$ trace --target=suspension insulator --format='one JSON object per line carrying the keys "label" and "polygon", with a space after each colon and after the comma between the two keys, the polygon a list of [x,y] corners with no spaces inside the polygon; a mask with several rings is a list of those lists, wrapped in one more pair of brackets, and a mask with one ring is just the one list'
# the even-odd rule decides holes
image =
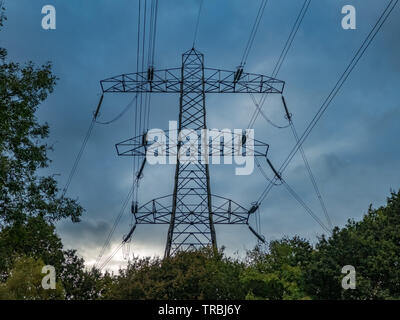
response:
{"label": "suspension insulator", "polygon": [[248,214],[252,214],[256,212],[258,210],[259,206],[260,205],[256,204],[252,206],[248,212]]}
{"label": "suspension insulator", "polygon": [[274,167],[268,158],[267,157],[267,162],[269,165],[271,169],[274,173],[276,177],[280,180],[282,180],[282,177],[281,176]]}
{"label": "suspension insulator", "polygon": [[154,69],[152,66],[148,68],[148,81],[153,81],[154,77]]}
{"label": "suspension insulator", "polygon": [[146,158],[144,158],[142,162],[142,164],[136,176],[138,178],[136,179],[141,179],[142,177],[143,172],[146,162]]}
{"label": "suspension insulator", "polygon": [[94,117],[96,120],[99,114],[100,109],[104,98],[104,94],[103,93],[99,101],[98,105],[94,114]]}
{"label": "suspension insulator", "polygon": [[265,237],[259,234],[249,225],[248,226],[250,230],[260,241],[264,243],[266,242]]}
{"label": "suspension insulator", "polygon": [[128,241],[131,237],[136,228],[136,224],[135,224],[130,231],[123,239],[123,241],[124,243]]}
{"label": "suspension insulator", "polygon": [[290,121],[292,116],[289,111],[287,106],[286,101],[284,97],[285,96],[282,96],[282,100],[284,107],[287,119]]}
{"label": "suspension insulator", "polygon": [[246,134],[242,134],[242,146],[244,146],[246,144],[247,138]]}
{"label": "suspension insulator", "polygon": [[243,67],[241,66],[240,66],[235,73],[234,77],[234,81],[235,83],[239,81],[242,75],[243,71]]}
{"label": "suspension insulator", "polygon": [[132,202],[131,211],[132,214],[136,214],[138,211],[138,203],[139,202],[136,201]]}
{"label": "suspension insulator", "polygon": [[147,141],[147,132],[143,134],[142,137],[142,146],[146,146],[148,142]]}

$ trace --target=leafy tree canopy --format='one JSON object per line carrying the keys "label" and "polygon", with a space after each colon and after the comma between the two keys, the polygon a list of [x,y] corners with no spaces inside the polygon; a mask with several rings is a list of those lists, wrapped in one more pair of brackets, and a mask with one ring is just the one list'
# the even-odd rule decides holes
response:
{"label": "leafy tree canopy", "polygon": [[119,274],[113,283],[107,299],[244,299],[244,292],[239,281],[239,276],[243,266],[240,262],[224,257],[222,251],[215,257],[213,250],[207,248],[202,250],[190,252],[181,252],[173,257],[163,260],[156,258],[152,259],[148,258],[136,258],[131,261],[126,269],[121,269]]}
{"label": "leafy tree canopy", "polygon": [[65,297],[63,288],[60,279],[56,284],[56,289],[44,289],[42,286],[42,281],[44,274],[41,272],[44,265],[43,261],[34,259],[30,257],[19,257],[16,261],[11,271],[11,275],[5,283],[0,283],[0,299],[15,300],[35,300],[64,299]]}
{"label": "leafy tree canopy", "polygon": [[[321,238],[312,254],[312,261],[307,269],[306,280],[307,291],[315,298],[324,299],[375,299],[400,298],[400,193],[392,192],[387,201],[387,205],[376,209],[370,207],[367,213],[361,221],[357,222],[350,220],[343,229],[336,228],[330,238]],[[344,265],[353,265],[356,270],[356,290],[343,290],[341,286],[341,280],[344,276],[340,272]]]}
{"label": "leafy tree canopy", "polygon": [[[60,196],[56,181],[53,176],[42,177],[38,175],[38,170],[49,166],[48,151],[52,148],[44,142],[50,133],[47,123],[40,124],[35,114],[40,105],[54,89],[56,78],[52,73],[50,62],[37,68],[32,61],[23,65],[7,61],[7,52],[3,47],[0,51],[0,227],[16,223],[23,223],[28,217],[43,216],[48,222],[53,222],[63,218],[71,218],[74,223],[78,221],[84,209],[74,200]],[[4,20],[3,14],[0,20],[0,27]]]}
{"label": "leafy tree canopy", "polygon": [[[2,285],[2,292],[9,291],[9,299],[30,298],[34,299],[47,297],[37,288],[37,281],[44,276],[39,271],[45,264],[54,266],[61,282],[63,297],[70,299],[94,298],[101,294],[101,290],[94,290],[93,286],[100,286],[95,280],[100,277],[98,271],[86,271],[82,260],[77,257],[75,251],[63,251],[63,244],[55,231],[54,222],[67,217],[77,223],[84,209],[74,200],[60,196],[57,183],[53,176],[40,176],[38,171],[49,166],[48,153],[51,148],[44,142],[49,135],[48,123],[40,124],[35,114],[41,104],[54,89],[56,78],[52,73],[50,63],[37,67],[32,61],[23,65],[8,61],[6,49],[0,47],[0,281]],[[16,285],[24,281],[36,288],[30,293],[23,289],[21,294]],[[0,8],[0,29],[6,19],[2,8]],[[25,272],[28,278],[22,276]]]}

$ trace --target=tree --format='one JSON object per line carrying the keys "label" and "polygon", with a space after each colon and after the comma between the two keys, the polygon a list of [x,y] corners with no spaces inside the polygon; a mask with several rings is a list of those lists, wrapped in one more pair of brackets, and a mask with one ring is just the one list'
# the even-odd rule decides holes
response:
{"label": "tree", "polygon": [[[78,221],[84,209],[74,200],[60,196],[56,181],[53,176],[42,177],[37,174],[38,170],[48,167],[50,161],[46,153],[52,148],[43,141],[49,136],[49,128],[47,123],[40,124],[35,114],[40,105],[54,89],[56,78],[52,73],[50,62],[38,68],[31,61],[22,66],[18,63],[7,62],[7,52],[3,47],[0,51],[0,228],[15,223],[23,223],[29,217],[41,216],[51,223],[63,218],[71,218],[74,223]],[[0,21],[0,28],[5,18],[2,10]]]}
{"label": "tree", "polygon": [[[77,256],[76,250],[63,250],[63,246],[61,240],[55,231],[55,227],[44,220],[43,217],[29,217],[25,223],[17,224],[5,227],[0,233],[0,282],[6,282],[13,276],[12,272],[17,265],[20,257],[27,257],[36,261],[42,262],[42,266],[46,265],[50,265],[55,268],[57,278],[61,283],[64,290],[64,298],[69,299],[83,300],[86,299],[99,299],[103,297],[110,281],[108,274],[102,275],[98,269],[86,270],[83,259]],[[6,286],[3,292],[10,287]]]}
{"label": "tree", "polygon": [[78,257],[75,250],[64,251],[64,259],[60,276],[66,292],[66,299],[71,300],[95,300],[104,298],[108,292],[112,281],[111,276],[108,272],[102,274],[99,270],[93,267],[91,270],[86,270],[83,259]]}
{"label": "tree", "polygon": [[307,299],[309,298],[304,290],[304,271],[308,266],[313,248],[307,241],[298,237],[295,237],[291,239],[287,238],[277,241],[271,241],[267,247],[258,246],[247,254],[247,267],[241,275],[240,279],[246,289],[248,299],[269,299],[273,300],[282,299]]}
{"label": "tree", "polygon": [[40,259],[36,260],[30,257],[22,256],[16,259],[14,266],[10,273],[11,275],[5,283],[0,283],[0,300],[4,299],[11,300],[39,300],[60,299],[64,299],[64,290],[61,281],[57,281],[55,289],[44,289],[42,286],[42,279],[46,275],[42,273],[42,269],[45,264]]}
{"label": "tree", "polygon": [[137,258],[130,262],[126,269],[120,270],[120,274],[117,276],[112,285],[112,289],[106,298],[111,299],[243,299],[245,293],[239,281],[239,275],[244,265],[232,259],[223,257],[222,251],[216,257],[210,248],[191,252],[180,252],[172,257],[163,260],[146,258],[141,259]]}
{"label": "tree", "polygon": [[29,217],[25,222],[12,225],[4,228],[0,232],[0,281],[5,281],[8,277],[13,266],[15,258],[19,256],[27,256],[44,261],[47,265],[53,265],[57,270],[61,269],[64,258],[63,247],[60,239],[55,232],[55,227],[44,220],[43,217]]}
{"label": "tree", "polygon": [[[400,293],[400,209],[400,193],[392,192],[387,201],[387,205],[376,209],[370,207],[367,213],[361,221],[357,222],[350,220],[343,229],[336,228],[329,239],[321,238],[312,255],[312,261],[307,271],[307,290],[314,298],[321,299],[400,299]],[[342,266],[351,265],[355,267],[356,273],[356,289],[344,290],[341,286],[341,281],[344,276],[341,272]]]}
{"label": "tree", "polygon": [[[2,291],[10,289],[10,282],[16,281],[14,271],[24,270],[21,265],[21,261],[27,262],[34,272],[36,268],[32,261],[39,261],[55,267],[62,283],[67,289],[65,293],[67,298],[94,298],[97,294],[94,289],[98,284],[92,283],[100,277],[96,270],[87,272],[82,261],[77,257],[75,251],[64,251],[61,240],[56,233],[54,223],[62,218],[68,218],[77,223],[84,210],[76,201],[60,195],[55,176],[39,176],[38,171],[49,166],[48,152],[52,149],[44,142],[49,135],[48,123],[40,124],[35,114],[41,104],[53,90],[57,79],[52,73],[50,62],[37,68],[32,61],[23,65],[7,61],[7,50],[0,47],[0,282],[6,283]],[[2,8],[0,8],[0,29],[6,19]],[[82,287],[77,287],[75,277],[78,273],[86,281],[78,283]],[[18,260],[22,256],[26,260]]]}

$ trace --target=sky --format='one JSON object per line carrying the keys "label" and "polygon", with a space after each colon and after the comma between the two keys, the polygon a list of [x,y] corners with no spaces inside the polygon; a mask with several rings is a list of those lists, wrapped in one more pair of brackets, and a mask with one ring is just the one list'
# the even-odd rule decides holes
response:
{"label": "sky", "polygon": [[[59,79],[54,92],[41,106],[37,114],[39,121],[50,123],[50,136],[48,143],[54,146],[51,166],[42,174],[56,174],[61,187],[65,184],[101,94],[99,81],[112,76],[136,71],[137,0],[5,0],[7,22],[0,34],[0,46],[8,49],[9,59],[23,63],[30,60],[40,65],[50,60]],[[400,64],[398,58],[400,54],[400,9],[396,8],[333,102],[303,145],[334,226],[343,227],[349,219],[360,220],[371,204],[375,207],[383,206],[391,189],[398,190],[400,179],[398,138],[400,134],[399,115]],[[313,0],[285,62],[277,78],[286,82],[284,94],[298,132],[303,132],[387,4],[389,0]],[[68,197],[77,198],[86,211],[78,225],[67,220],[57,223],[57,230],[66,248],[74,248],[90,267],[95,261],[132,184],[132,159],[117,156],[114,144],[133,136],[133,109],[122,118],[109,126],[96,125],[68,192]],[[205,54],[205,66],[233,70],[238,66],[260,4],[260,0],[204,0],[195,48]],[[180,67],[182,53],[191,49],[200,0],[159,0],[155,61],[155,69]],[[244,70],[270,76],[304,0],[269,0]],[[282,186],[276,186],[260,206],[261,232],[268,241],[298,235],[314,243],[324,231],[287,192]],[[234,176],[234,166],[211,166],[211,192],[232,199],[246,207],[258,199],[267,182],[257,169],[251,176]],[[207,95],[208,128],[246,128],[254,109],[249,95]],[[269,158],[279,166],[296,143],[289,129],[275,129],[259,116],[254,126],[256,138],[270,144]],[[174,166],[147,166],[139,190],[139,202],[144,203],[154,198],[172,193]],[[168,227],[139,225],[130,244],[130,255],[149,256],[163,255]],[[323,221],[324,216],[300,155],[296,155],[283,177]],[[243,254],[258,243],[246,226],[216,226],[218,246],[225,246],[228,254]],[[158,95],[152,99],[150,128],[168,128],[168,121],[178,119],[178,95]],[[99,121],[106,121],[118,114],[131,99],[131,95],[106,95]],[[273,97],[265,104],[264,111],[276,124],[287,124],[279,97]],[[41,8],[49,3],[56,8],[57,30],[43,30],[41,26]],[[127,209],[103,258],[109,255],[129,230],[130,213]],[[342,6],[352,4],[357,11],[357,30],[344,30],[341,26]],[[114,271],[127,264],[119,251],[106,268]],[[271,174],[264,159],[262,166]]]}

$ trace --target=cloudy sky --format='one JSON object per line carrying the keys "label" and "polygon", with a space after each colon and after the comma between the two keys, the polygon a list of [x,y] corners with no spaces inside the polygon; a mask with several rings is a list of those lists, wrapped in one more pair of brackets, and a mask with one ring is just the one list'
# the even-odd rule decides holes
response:
{"label": "cloudy sky", "polygon": [[[58,174],[61,186],[65,183],[101,93],[99,81],[114,75],[136,71],[137,0],[6,0],[8,21],[0,36],[0,46],[8,48],[10,59],[22,62],[32,60],[39,64],[52,60],[55,73],[59,78],[55,91],[42,106],[38,114],[40,121],[49,123],[51,130],[50,142],[56,149],[49,156],[54,160],[46,173]],[[383,205],[391,189],[399,189],[400,175],[398,138],[400,134],[399,118],[400,50],[400,9],[397,7],[340,92],[305,143],[304,147],[334,225],[343,226],[348,219],[360,219],[371,203],[376,207]],[[298,131],[302,132],[322,103],[387,4],[389,0],[313,0],[308,12],[278,77],[286,82],[285,95]],[[67,248],[76,248],[89,265],[93,264],[131,186],[132,176],[132,159],[116,157],[114,144],[133,136],[133,109],[122,119],[108,126],[96,126],[67,195],[78,199],[86,210],[79,225],[63,220],[56,228]],[[205,54],[205,66],[234,70],[239,63],[259,6],[260,0],[204,0],[196,47]],[[179,67],[183,52],[191,48],[200,0],[159,0],[159,8],[155,64],[156,68]],[[246,66],[246,71],[270,75],[304,0],[269,0]],[[299,235],[313,242],[324,231],[282,187],[275,187],[261,205],[261,231],[268,241],[287,236]],[[213,193],[231,198],[247,207],[258,198],[267,183],[257,170],[250,176],[235,177],[233,166],[212,166],[211,173]],[[246,128],[255,106],[248,95],[207,96],[208,126],[216,128]],[[270,159],[279,166],[295,143],[290,129],[275,129],[260,117],[254,126],[256,138],[270,144]],[[139,191],[139,202],[172,193],[174,166],[146,167]],[[131,255],[161,255],[164,249],[167,229],[162,226],[138,226],[131,245]],[[301,159],[298,154],[285,173],[285,178],[320,218],[324,217]],[[219,246],[224,245],[229,254],[245,252],[256,244],[256,239],[245,226],[216,227]],[[151,128],[167,128],[169,120],[176,120],[178,115],[178,95],[159,95],[152,100]],[[109,95],[105,97],[100,120],[107,121],[120,112],[133,97]],[[357,30],[343,30],[341,26],[341,8],[350,3],[357,9]],[[46,31],[41,28],[42,6],[53,4],[57,11],[57,30]],[[278,124],[286,124],[279,99],[271,99],[265,106],[265,113]],[[104,257],[116,247],[129,229],[130,215],[127,209]],[[115,269],[126,264],[120,251],[107,267]],[[261,165],[268,169],[264,160]]]}

